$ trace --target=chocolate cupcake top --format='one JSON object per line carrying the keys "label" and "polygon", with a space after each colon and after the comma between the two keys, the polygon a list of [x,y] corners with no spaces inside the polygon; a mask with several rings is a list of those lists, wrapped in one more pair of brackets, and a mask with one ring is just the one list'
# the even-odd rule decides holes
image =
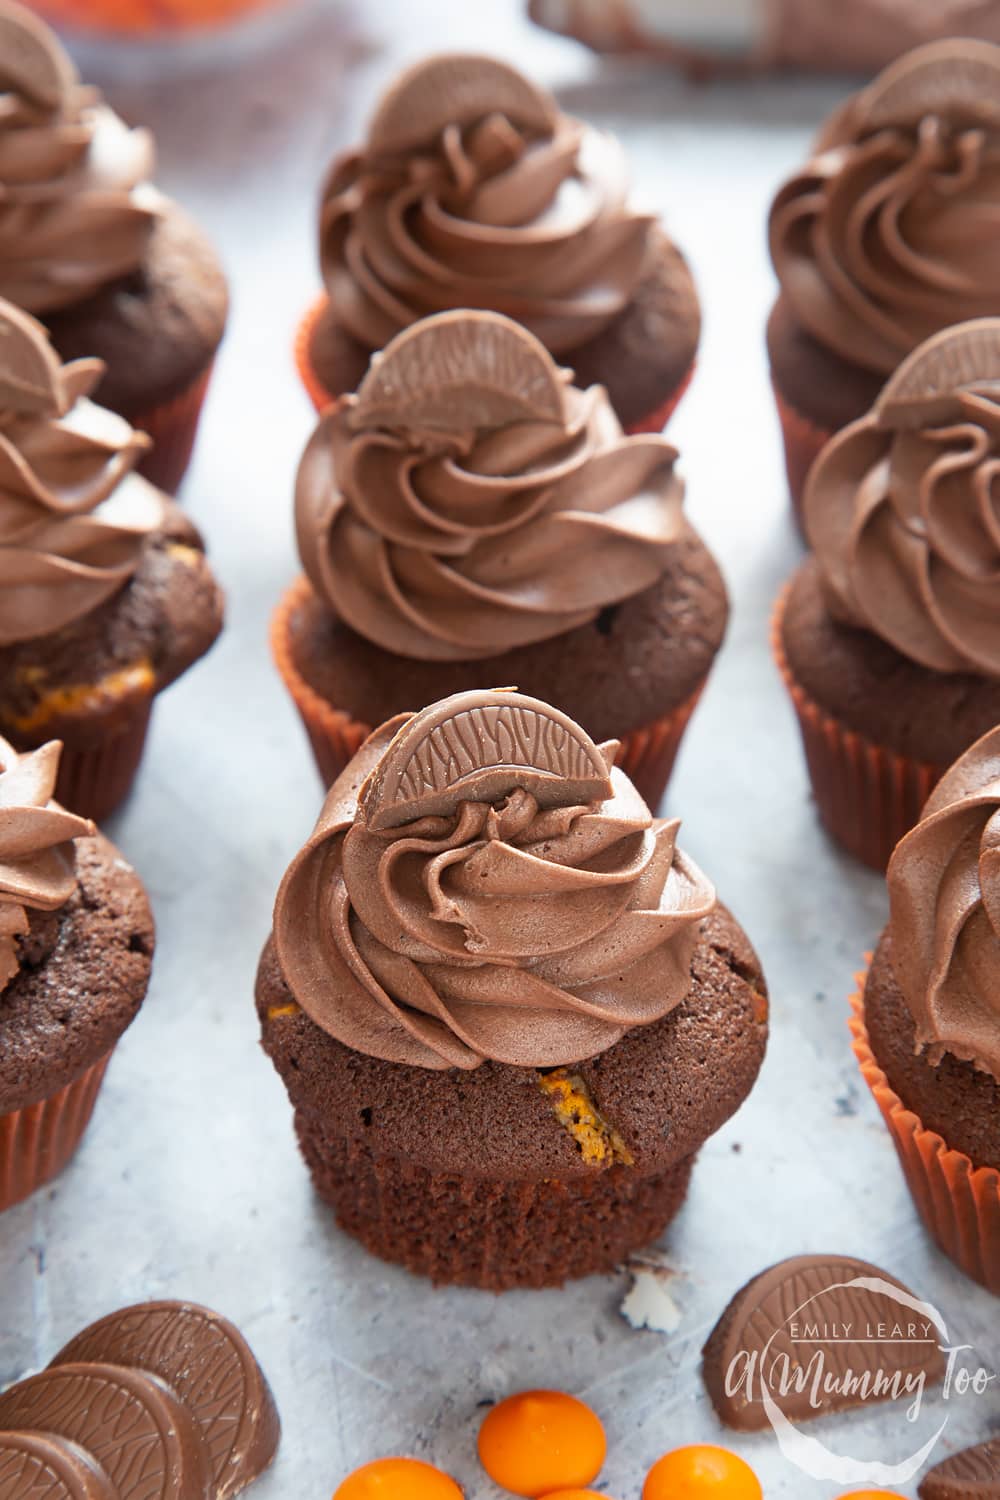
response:
{"label": "chocolate cupcake top", "polygon": [[578,390],[535,338],[508,319],[486,312],[453,312],[428,319],[400,335],[373,363],[357,394],[338,403],[323,416],[303,456],[296,489],[296,521],[300,553],[311,583],[342,619],[368,639],[403,656],[444,660],[474,659],[561,634],[595,618],[602,608],[637,595],[660,580],[671,548],[692,534],[683,514],[683,487],[674,470],[676,451],[659,436],[624,437],[602,387]]}
{"label": "chocolate cupcake top", "polygon": [[0,992],[21,968],[19,940],[29,933],[32,911],[56,911],[65,904],[76,890],[74,839],[91,835],[96,831],[90,821],[73,815],[52,800],[62,746],[55,741],[22,756],[5,740],[0,737]]}
{"label": "chocolate cupcake top", "polygon": [[561,113],[553,99],[508,65],[482,56],[442,55],[425,60],[404,73],[383,98],[371,122],[366,146],[335,161],[323,189],[320,220],[321,267],[339,322],[367,348],[378,349],[409,324],[436,311],[459,307],[490,308],[514,316],[557,354],[573,349],[596,335],[627,306],[642,274],[651,219],[627,208],[624,158],[616,141]]}
{"label": "chocolate cupcake top", "polygon": [[11,0],[0,0],[0,295],[38,315],[82,301],[104,285],[136,270],[141,264],[160,199],[149,184],[154,162],[152,141],[147,131],[129,129],[104,103],[97,89],[82,86],[73,63],[54,35],[31,11]]}
{"label": "chocolate cupcake top", "polygon": [[1000,677],[1000,520],[995,501],[1000,471],[1000,320],[982,319],[941,332],[912,354],[885,387],[871,412],[836,435],[826,446],[810,473],[804,498],[805,525],[817,559],[826,603],[833,617],[876,634],[909,659],[934,670]]}
{"label": "chocolate cupcake top", "polygon": [[893,962],[898,983],[915,1021],[917,1046],[935,1066],[946,1052],[1000,1079],[1000,728],[990,731],[957,760],[931,794],[919,823],[899,842],[888,869]]}
{"label": "chocolate cupcake top", "polygon": [[770,251],[783,291],[798,322],[819,342],[852,363],[888,376],[911,350],[946,325],[1000,312],[1000,47],[969,39],[951,39],[918,48],[897,61],[833,115],[817,142],[813,158],[779,191],[770,215]]}
{"label": "chocolate cupcake top", "polygon": [[291,864],[277,896],[274,933],[281,969],[297,1003],[319,1027],[348,1046],[376,1058],[433,1069],[474,1068],[486,1059],[528,1067],[555,1067],[595,1056],[614,1044],[628,1029],[658,1020],[686,998],[701,920],[716,906],[713,886],[676,846],[678,822],[654,819],[632,785],[613,765],[615,743],[597,747],[579,727],[553,707],[511,691],[459,693],[417,714],[394,719],[373,734],[331,789],[310,841]]}
{"label": "chocolate cupcake top", "polygon": [[0,647],[44,636],[89,614],[133,576],[146,538],[164,523],[165,496],[131,471],[150,441],[121,418],[86,399],[104,369],[99,360],[79,360],[62,366],[41,325],[12,305],[0,302]]}

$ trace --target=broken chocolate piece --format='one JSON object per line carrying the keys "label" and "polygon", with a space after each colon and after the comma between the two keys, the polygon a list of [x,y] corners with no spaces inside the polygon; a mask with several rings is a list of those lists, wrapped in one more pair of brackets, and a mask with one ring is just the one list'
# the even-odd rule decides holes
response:
{"label": "broken chocolate piece", "polygon": [[200,1429],[207,1450],[217,1500],[229,1500],[267,1468],[274,1456],[280,1436],[280,1422],[269,1386],[247,1342],[237,1328],[221,1315],[195,1304],[161,1300],[119,1310],[83,1330],[52,1360],[53,1367],[87,1360],[127,1366],[159,1377],[181,1398]]}
{"label": "broken chocolate piece", "polygon": [[703,1349],[703,1380],[722,1423],[742,1432],[760,1430],[769,1426],[768,1399],[791,1421],[804,1421],[827,1413],[896,1398],[943,1379],[946,1362],[939,1343],[944,1333],[933,1310],[918,1300],[895,1278],[865,1261],[837,1255],[807,1255],[787,1259],[756,1276],[731,1300]]}

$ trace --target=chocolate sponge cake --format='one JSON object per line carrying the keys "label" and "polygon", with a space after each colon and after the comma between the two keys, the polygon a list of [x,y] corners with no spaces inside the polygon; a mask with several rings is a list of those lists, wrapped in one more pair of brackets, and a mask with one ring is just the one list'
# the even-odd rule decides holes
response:
{"label": "chocolate sponge cake", "polygon": [[301,1147],[318,1191],[335,1207],[340,1222],[372,1251],[440,1281],[491,1287],[550,1285],[611,1266],[659,1234],[682,1203],[696,1152],[738,1107],[754,1083],[766,1043],[767,989],[753,948],[706,878],[676,846],[677,822],[656,821],[613,761],[613,746],[597,746],[567,716],[520,694],[471,692],[395,720],[373,735],[330,791],[315,832],[284,880],[256,982],[263,1044],[288,1088]]}

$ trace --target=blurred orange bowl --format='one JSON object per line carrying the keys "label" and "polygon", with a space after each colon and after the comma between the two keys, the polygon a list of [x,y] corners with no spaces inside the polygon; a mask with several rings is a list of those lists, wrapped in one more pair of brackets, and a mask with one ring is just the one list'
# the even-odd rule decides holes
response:
{"label": "blurred orange bowl", "polygon": [[282,0],[34,0],[32,7],[47,20],[56,25],[121,34],[143,35],[223,25],[277,4]]}

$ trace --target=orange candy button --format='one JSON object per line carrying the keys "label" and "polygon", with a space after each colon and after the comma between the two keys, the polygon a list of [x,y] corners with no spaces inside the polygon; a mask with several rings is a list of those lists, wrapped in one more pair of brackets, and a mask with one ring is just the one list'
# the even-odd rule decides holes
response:
{"label": "orange candy button", "polygon": [[897,1493],[883,1490],[858,1491],[842,1496],[839,1500],[901,1500]]}
{"label": "orange candy button", "polygon": [[759,1481],[751,1468],[737,1455],[726,1449],[710,1445],[693,1445],[674,1450],[663,1457],[650,1470],[642,1490],[642,1500],[762,1500],[763,1492]]}
{"label": "orange candy button", "polygon": [[570,1489],[559,1491],[545,1496],[543,1500],[612,1500],[604,1493],[589,1489]]}
{"label": "orange candy button", "polygon": [[334,1493],[333,1500],[462,1500],[462,1491],[453,1479],[437,1468],[417,1460],[405,1458],[386,1458],[366,1464],[349,1475]]}
{"label": "orange candy button", "polygon": [[478,1448],[480,1461],[490,1478],[502,1488],[533,1500],[590,1485],[601,1469],[607,1448],[603,1426],[594,1412],[580,1400],[561,1392],[541,1390],[521,1393],[502,1400],[488,1413],[479,1431]]}

